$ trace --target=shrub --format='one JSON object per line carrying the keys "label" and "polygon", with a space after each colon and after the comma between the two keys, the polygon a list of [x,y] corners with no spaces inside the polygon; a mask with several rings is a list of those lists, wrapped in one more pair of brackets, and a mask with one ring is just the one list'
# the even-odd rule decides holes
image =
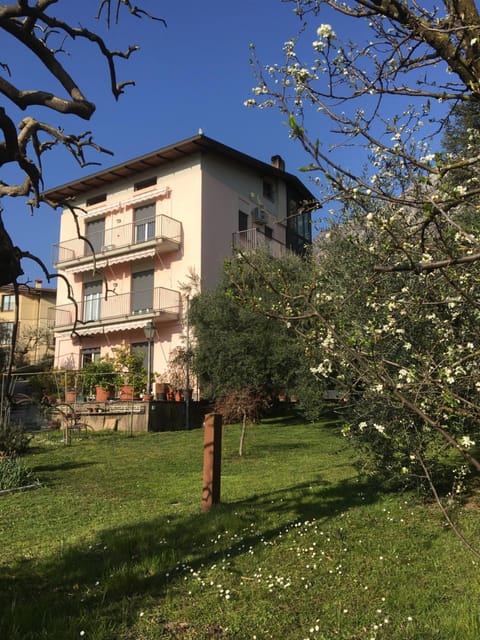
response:
{"label": "shrub", "polygon": [[224,424],[231,424],[237,422],[245,421],[251,423],[258,423],[268,408],[269,404],[265,396],[262,392],[250,387],[234,391],[218,399],[215,405],[215,411],[222,414]]}
{"label": "shrub", "polygon": [[27,450],[32,436],[25,433],[24,429],[21,426],[8,424],[0,425],[0,455],[10,456],[23,455]]}
{"label": "shrub", "polygon": [[32,470],[16,458],[7,458],[0,460],[0,490],[12,489],[25,486],[34,482]]}

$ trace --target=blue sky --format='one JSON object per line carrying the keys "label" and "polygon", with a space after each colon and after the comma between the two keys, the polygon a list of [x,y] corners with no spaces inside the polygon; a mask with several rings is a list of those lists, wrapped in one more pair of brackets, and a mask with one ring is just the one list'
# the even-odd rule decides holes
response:
{"label": "blue sky", "polygon": [[[61,149],[52,151],[45,164],[45,188],[50,188],[191,136],[201,128],[205,134],[267,163],[275,153],[285,158],[287,170],[298,175],[313,190],[307,176],[298,172],[299,167],[308,163],[308,159],[298,144],[290,140],[281,114],[276,110],[247,109],[244,104],[256,82],[249,64],[249,44],[254,41],[260,58],[264,63],[282,62],[282,44],[299,30],[299,22],[292,10],[294,5],[276,0],[184,0],[148,0],[143,4],[168,22],[167,29],[157,22],[133,19],[125,14],[124,19],[105,39],[115,47],[122,48],[127,44],[138,43],[141,48],[128,62],[119,64],[120,79],[135,79],[137,86],[128,88],[117,103],[108,91],[106,69],[93,47],[71,46],[72,55],[64,61],[89,99],[96,103],[98,109],[89,123],[38,109],[36,115],[69,131],[77,133],[91,128],[98,143],[114,152],[114,157],[90,155],[90,159],[102,162],[102,166],[82,169]],[[20,199],[4,201],[4,221],[16,244],[37,255],[50,267],[53,245],[58,239],[59,213],[43,208],[32,216]],[[13,80],[19,80],[22,88],[43,88],[41,71],[22,49],[18,49],[3,35],[2,58],[11,64]],[[92,20],[99,0],[84,0],[80,4],[63,1],[52,7],[52,13],[63,9],[70,19],[98,29],[100,25]],[[339,15],[321,15],[317,22],[330,22],[340,37],[346,35]],[[23,261],[26,281],[43,276],[35,263]],[[314,40],[317,23],[311,25],[312,37],[306,36],[307,44]],[[8,169],[2,168],[2,179],[9,176]]]}

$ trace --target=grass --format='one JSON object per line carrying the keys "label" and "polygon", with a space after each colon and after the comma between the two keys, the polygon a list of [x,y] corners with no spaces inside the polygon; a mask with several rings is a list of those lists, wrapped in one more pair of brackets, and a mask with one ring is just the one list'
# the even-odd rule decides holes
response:
{"label": "grass", "polygon": [[[201,512],[202,438],[201,431],[146,434],[130,437],[115,433],[74,438],[72,447],[65,447],[55,435],[36,437],[26,460],[44,486],[34,491],[0,497],[0,637],[12,640],[84,638],[88,640],[226,639],[359,640],[477,640],[480,635],[480,613],[477,606],[480,590],[477,561],[456,540],[432,506],[417,503],[412,495],[385,494],[359,480],[351,463],[353,454],[332,423],[309,425],[280,419],[251,428],[247,434],[246,459],[237,459],[239,426],[224,428],[221,504],[207,514]],[[477,511],[468,509],[458,515],[465,532],[475,541],[480,533]]]}

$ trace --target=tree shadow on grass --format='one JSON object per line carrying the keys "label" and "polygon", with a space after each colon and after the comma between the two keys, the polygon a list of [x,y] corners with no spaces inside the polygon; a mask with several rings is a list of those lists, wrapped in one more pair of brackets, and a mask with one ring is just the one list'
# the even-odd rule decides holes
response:
{"label": "tree shadow on grass", "polygon": [[273,425],[276,427],[284,427],[293,426],[305,423],[305,419],[298,415],[291,412],[288,412],[282,415],[278,414],[262,418],[258,426],[261,427],[267,427]]}
{"label": "tree shadow on grass", "polygon": [[311,443],[298,442],[294,443],[290,442],[281,443],[277,442],[276,443],[268,444],[268,443],[263,445],[255,444],[255,454],[262,456],[264,451],[272,454],[276,452],[295,450],[300,450],[302,449],[307,450],[311,449]]}
{"label": "tree shadow on grass", "polygon": [[64,471],[86,467],[93,466],[99,463],[93,462],[77,462],[69,461],[56,464],[38,464],[33,466],[32,469],[34,472],[47,473],[49,472]]}
{"label": "tree shadow on grass", "polygon": [[[2,570],[0,577],[0,636],[14,640],[73,637],[72,630],[85,630],[87,638],[101,624],[112,629],[101,638],[117,638],[120,621],[127,628],[137,622],[140,609],[149,598],[159,602],[192,571],[203,570],[227,557],[232,561],[248,552],[263,549],[266,542],[274,540],[297,522],[334,517],[352,507],[376,501],[378,497],[374,487],[349,479],[334,484],[322,480],[292,485],[282,490],[265,492],[240,501],[215,505],[208,515],[200,512],[185,517],[174,513],[136,524],[103,530],[91,544],[68,547],[56,556],[38,561],[25,559]],[[38,620],[42,621],[40,634]]]}

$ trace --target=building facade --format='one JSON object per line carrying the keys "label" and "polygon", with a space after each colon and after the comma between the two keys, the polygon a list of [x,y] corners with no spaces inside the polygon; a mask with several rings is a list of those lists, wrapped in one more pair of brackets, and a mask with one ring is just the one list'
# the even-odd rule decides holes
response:
{"label": "building facade", "polygon": [[48,191],[44,194],[51,202],[63,207],[59,242],[55,247],[54,265],[69,284],[59,277],[55,317],[55,367],[78,369],[91,360],[100,358],[118,347],[128,345],[150,354],[151,370],[160,378],[165,376],[171,351],[184,344],[187,324],[187,303],[182,291],[191,284],[193,273],[203,289],[215,287],[222,271],[223,262],[235,246],[246,248],[266,247],[275,256],[289,250],[300,252],[311,242],[311,216],[304,203],[313,201],[313,196],[296,177],[285,172],[282,159],[275,155],[269,165],[200,134],[178,143]]}
{"label": "building facade", "polygon": [[[43,287],[42,280],[36,280],[35,285],[31,287],[23,284],[18,286],[18,323],[14,354],[14,367],[18,368],[30,365],[37,365],[43,362],[48,367],[47,359],[54,355],[53,328],[54,309],[56,302],[56,289]],[[10,355],[15,323],[17,318],[16,297],[14,285],[5,285],[0,288],[0,361],[3,370],[7,365]]]}

